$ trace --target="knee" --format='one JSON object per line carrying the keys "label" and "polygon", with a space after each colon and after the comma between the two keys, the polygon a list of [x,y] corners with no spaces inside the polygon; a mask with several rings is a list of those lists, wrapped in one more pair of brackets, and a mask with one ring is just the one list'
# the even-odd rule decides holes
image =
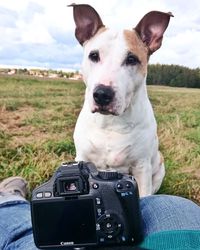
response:
{"label": "knee", "polygon": [[144,228],[145,233],[148,234],[152,232],[165,230],[178,229],[196,229],[200,228],[200,207],[193,202],[187,199],[180,197],[176,196],[164,195],[152,195],[154,196],[143,197],[140,201],[141,210]]}

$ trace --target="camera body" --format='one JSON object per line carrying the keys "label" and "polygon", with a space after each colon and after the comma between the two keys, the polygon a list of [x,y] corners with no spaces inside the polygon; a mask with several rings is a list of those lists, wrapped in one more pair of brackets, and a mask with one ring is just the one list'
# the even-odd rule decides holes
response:
{"label": "camera body", "polygon": [[124,175],[118,172],[112,171],[97,171],[95,165],[89,162],[72,162],[70,163],[63,163],[54,174],[50,180],[35,189],[32,194],[31,209],[33,232],[35,243],[38,248],[53,248],[70,247],[74,248],[81,247],[108,246],[117,245],[133,245],[138,243],[142,240],[141,219],[139,204],[139,199],[137,183],[133,177],[129,175]]}

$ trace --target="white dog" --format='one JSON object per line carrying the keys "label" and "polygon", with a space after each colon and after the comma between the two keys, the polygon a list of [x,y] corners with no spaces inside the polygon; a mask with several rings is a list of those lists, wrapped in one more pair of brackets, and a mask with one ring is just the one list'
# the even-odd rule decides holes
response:
{"label": "white dog", "polygon": [[158,148],[157,126],[151,104],[148,98],[146,86],[147,66],[149,56],[161,46],[163,34],[167,27],[172,14],[155,11],[147,13],[133,30],[127,30],[117,31],[106,28],[97,12],[90,5],[73,5],[73,10],[76,27],[75,33],[76,37],[84,49],[83,68],[83,76],[86,86],[85,99],[83,107],[76,124],[74,136],[76,151],[76,161],[90,161],[95,163],[97,168],[104,169],[113,168],[124,173],[132,174],[136,179],[138,183],[140,196],[145,196],[156,192],[159,188],[162,182],[165,172],[163,160]]}

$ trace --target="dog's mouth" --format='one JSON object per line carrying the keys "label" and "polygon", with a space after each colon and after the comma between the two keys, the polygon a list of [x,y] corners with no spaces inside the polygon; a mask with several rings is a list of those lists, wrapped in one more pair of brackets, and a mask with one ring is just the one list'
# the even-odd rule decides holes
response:
{"label": "dog's mouth", "polygon": [[110,108],[106,106],[95,106],[92,111],[92,113],[99,113],[103,115],[113,115],[117,116],[119,114],[111,108]]}

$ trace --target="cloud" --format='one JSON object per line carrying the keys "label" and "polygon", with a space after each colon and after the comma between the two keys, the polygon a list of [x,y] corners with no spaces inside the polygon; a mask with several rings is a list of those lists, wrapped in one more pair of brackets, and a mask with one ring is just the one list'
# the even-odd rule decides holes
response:
{"label": "cloud", "polygon": [[32,44],[32,46],[25,44],[20,44],[20,46],[14,47],[9,46],[5,48],[4,53],[1,53],[1,57],[0,64],[2,64],[1,61],[2,61],[7,65],[12,60],[12,64],[22,66],[20,67],[32,66],[30,65],[46,68],[72,68],[76,70],[80,68],[80,64],[81,58],[81,51],[76,46],[74,47],[62,44],[57,45],[55,44],[51,44],[47,46],[43,44]]}
{"label": "cloud", "polygon": [[22,19],[26,22],[30,23],[35,16],[36,15],[41,14],[42,16],[45,12],[45,8],[37,3],[35,3],[31,1],[32,2],[28,2],[28,4],[24,11],[21,14]]}
{"label": "cloud", "polygon": [[9,27],[11,28],[15,28],[16,26],[16,25],[15,21],[18,15],[16,12],[2,7],[1,9],[0,7],[0,27],[9,28]]}
{"label": "cloud", "polygon": [[[16,1],[10,0],[0,0],[0,32],[1,36],[0,43],[0,64],[17,65],[24,67],[33,65],[34,66],[52,68],[70,68],[79,69],[82,55],[82,49],[74,37],[74,24],[72,12],[72,8],[68,8],[67,5],[75,1],[77,3],[85,3],[85,1],[55,0],[20,0]],[[152,10],[171,11],[175,17],[170,20],[169,28],[165,31],[162,47],[151,56],[150,63],[157,63],[179,64],[191,67],[199,67],[200,63],[199,40],[200,42],[200,18],[199,16],[200,4],[199,0],[193,0],[192,4],[186,0],[139,0],[128,0],[122,1],[118,0],[100,1],[88,0],[87,3],[91,5],[97,10],[106,26],[117,28],[133,28],[146,13]]]}
{"label": "cloud", "polygon": [[52,68],[71,68],[76,70],[80,68],[80,64],[82,52],[81,48],[77,43],[72,33],[73,26],[70,24],[71,32],[68,31],[67,22],[64,24],[63,20],[67,20],[67,18],[58,18],[61,12],[64,14],[63,7],[67,9],[66,4],[62,6],[62,11],[55,11],[55,2],[46,8],[39,3],[35,2],[30,2],[22,4],[15,11],[7,7],[2,7],[0,2],[0,29],[2,36],[0,43],[0,65],[19,65],[20,67],[33,66]]}
{"label": "cloud", "polygon": [[200,17],[199,19],[200,2],[195,0],[190,4],[187,0],[179,1],[175,1],[169,0],[168,2],[173,8],[171,9],[174,15],[174,18],[171,18],[169,26],[164,36],[162,48],[157,52],[152,57],[150,61],[152,63],[178,64],[181,65],[193,68],[200,67],[200,53],[199,49],[200,33]]}

